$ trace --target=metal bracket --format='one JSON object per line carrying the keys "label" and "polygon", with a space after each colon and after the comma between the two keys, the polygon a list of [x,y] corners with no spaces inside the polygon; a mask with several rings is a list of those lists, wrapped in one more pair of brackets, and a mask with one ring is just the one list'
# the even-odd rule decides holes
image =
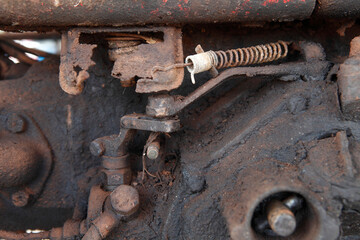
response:
{"label": "metal bracket", "polygon": [[[88,69],[96,63],[92,60],[93,50],[98,46],[98,42],[104,41],[108,41],[109,45],[109,57],[114,63],[112,72],[112,76],[120,79],[124,87],[129,86],[129,82],[134,82],[136,77],[136,92],[141,93],[147,93],[163,91],[169,91],[177,88],[181,85],[184,75],[184,68],[175,68],[168,71],[159,71],[153,72],[154,66],[166,66],[183,62],[182,36],[180,28],[168,27],[158,27],[144,28],[102,28],[100,29],[76,28],[63,33],[59,81],[62,89],[69,94],[76,95],[80,94],[83,90],[85,80],[90,77]],[[131,45],[131,43],[139,40],[139,44]],[[89,40],[84,41],[83,39],[98,39],[97,41]]]}
{"label": "metal bracket", "polygon": [[160,132],[169,133],[174,132],[180,129],[181,125],[180,124],[180,120],[176,118],[172,119],[159,119],[147,116],[148,115],[138,114],[130,114],[132,115],[127,115],[122,117],[121,120],[121,126],[124,128],[135,129],[154,132]]}

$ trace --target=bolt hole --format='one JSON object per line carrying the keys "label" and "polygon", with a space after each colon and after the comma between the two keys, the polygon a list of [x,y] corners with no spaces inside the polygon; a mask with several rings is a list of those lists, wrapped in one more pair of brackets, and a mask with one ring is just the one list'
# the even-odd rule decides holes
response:
{"label": "bolt hole", "polygon": [[[280,192],[271,195],[262,200],[257,206],[254,211],[251,222],[252,228],[259,239],[286,239],[294,237],[297,239],[302,239],[315,229],[317,225],[317,221],[314,212],[304,197],[297,193],[293,192]],[[273,215],[277,215],[275,219],[283,219],[282,222],[278,220],[274,221]],[[296,223],[294,228],[294,224],[289,223]]]}

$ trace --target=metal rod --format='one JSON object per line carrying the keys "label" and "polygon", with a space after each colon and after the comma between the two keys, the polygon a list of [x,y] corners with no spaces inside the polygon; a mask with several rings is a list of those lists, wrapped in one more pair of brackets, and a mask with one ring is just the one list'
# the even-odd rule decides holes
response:
{"label": "metal rod", "polygon": [[296,228],[296,219],[292,211],[286,207],[283,203],[277,200],[272,200],[269,204],[267,208],[267,218],[270,226],[272,230],[280,236],[285,237],[287,237],[294,233],[294,232]]}

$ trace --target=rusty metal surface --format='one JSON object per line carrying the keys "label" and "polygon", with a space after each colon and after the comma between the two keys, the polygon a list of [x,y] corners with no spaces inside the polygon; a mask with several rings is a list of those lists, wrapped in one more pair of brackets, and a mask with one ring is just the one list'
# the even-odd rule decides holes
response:
{"label": "rusty metal surface", "polygon": [[114,66],[112,70],[112,76],[119,79],[126,84],[136,80],[136,92],[141,93],[145,93],[165,91],[169,91],[177,88],[181,85],[184,75],[184,68],[175,68],[168,71],[153,71],[154,67],[161,66],[161,67],[183,62],[183,55],[181,29],[177,28],[151,28],[149,29],[138,29],[134,30],[134,33],[141,32],[141,34],[161,33],[163,34],[162,39],[157,40],[153,43],[147,44],[141,44],[133,47],[123,48],[124,50],[117,53],[110,54],[111,61],[114,61]]}
{"label": "rusty metal surface", "polygon": [[[39,196],[50,174],[53,164],[53,158],[48,141],[35,121],[30,117],[25,114],[3,111],[1,116],[2,120],[1,124],[3,129],[1,133],[1,157],[0,192],[5,199],[10,197],[14,206],[19,207],[24,207],[29,204],[34,202]],[[9,164],[9,159],[11,159],[12,164]]]}
{"label": "rusty metal surface", "polygon": [[[77,238],[87,235],[92,239],[132,239],[278,239],[268,231],[257,231],[252,220],[257,213],[266,214],[266,201],[276,199],[284,203],[288,196],[301,196],[302,202],[294,233],[290,235],[290,239],[351,239],[360,235],[354,219],[345,221],[347,213],[351,219],[360,208],[359,176],[360,132],[358,120],[346,121],[338,100],[338,88],[335,69],[327,77],[321,61],[314,61],[314,57],[325,54],[317,45],[310,46],[305,58],[316,74],[293,81],[281,81],[277,75],[261,75],[251,78],[240,74],[198,99],[180,112],[177,121],[182,123],[181,131],[161,135],[161,154],[156,160],[146,158],[146,150],[159,134],[142,131],[125,130],[118,122],[121,118],[135,112],[144,112],[148,96],[137,94],[134,88],[123,88],[118,81],[109,77],[112,65],[108,60],[107,49],[100,44],[93,51],[92,58],[96,65],[88,69],[89,75],[82,94],[75,96],[66,95],[58,85],[58,61],[52,58],[32,65],[22,78],[0,81],[0,97],[1,113],[16,112],[22,117],[12,116],[0,126],[3,132],[17,136],[25,135],[28,128],[26,116],[31,116],[38,125],[46,138],[52,151],[54,163],[52,171],[39,198],[32,204],[25,207],[14,207],[9,200],[0,201],[0,229],[0,238],[24,239],[33,237],[54,239]],[[259,44],[265,36],[271,41],[283,40],[303,40],[321,43],[326,53],[326,60],[334,64],[347,60],[350,39],[360,31],[356,24],[343,36],[322,25],[311,27],[305,22],[262,25],[261,29],[245,29],[232,25],[188,26],[182,30],[185,55],[192,53],[195,46],[200,42],[205,49],[226,49]],[[101,169],[114,171],[117,180],[131,172],[127,181],[139,194],[139,202],[128,201],[137,211],[128,218],[116,214],[109,198],[109,191],[115,189],[124,182],[116,181],[111,189],[106,186],[114,183],[101,178]],[[182,86],[171,94],[186,96],[205,83],[211,77],[205,73],[199,76],[197,85],[193,86],[187,74]],[[25,234],[20,231],[35,228],[49,230],[39,234]],[[148,129],[162,120],[150,118],[152,123],[140,124]],[[136,115],[126,126],[135,128],[139,122]],[[21,200],[27,197],[20,192],[16,197]],[[300,74],[301,66],[290,71]],[[120,170],[128,167],[126,174]]]}
{"label": "rusty metal surface", "polygon": [[345,0],[341,1],[333,0],[318,0],[317,2],[317,6],[315,10],[315,14],[319,16],[326,17],[338,18],[345,17],[349,18],[350,17],[355,18],[359,16],[360,12],[360,2],[355,0]]}
{"label": "rusty metal surface", "polygon": [[[83,91],[85,80],[89,78],[88,69],[96,64],[92,59],[94,48],[102,44],[105,49],[109,49],[109,57],[114,63],[111,75],[116,78],[119,78],[123,86],[129,87],[136,84],[136,92],[143,93],[166,91],[178,88],[181,84],[184,76],[184,72],[183,68],[175,68],[168,71],[153,71],[154,67],[159,66],[161,67],[183,62],[183,56],[181,32],[180,28],[166,27],[152,27],[150,28],[112,28],[90,29],[82,28],[69,30],[62,35],[62,45],[60,71],[59,81],[62,88],[67,94],[78,95]],[[148,35],[146,39],[151,39],[150,42],[139,42],[135,46],[131,46],[133,40],[116,42],[120,39],[128,37],[142,39],[143,34]],[[159,40],[155,37],[151,38],[152,34],[159,35]],[[127,41],[130,46],[125,45]],[[138,62],[144,63],[139,65]]]}
{"label": "rusty metal surface", "polygon": [[91,60],[93,49],[97,46],[94,44],[81,44],[79,41],[81,32],[76,30],[74,31],[69,31],[63,34],[62,37],[61,57],[60,59],[61,61],[59,75],[59,82],[61,87],[66,93],[74,95],[78,95],[83,91],[84,85],[85,80],[89,78],[89,74],[87,71],[91,66],[95,65],[95,62]]}
{"label": "rusty metal surface", "polygon": [[[328,86],[323,82],[300,82],[284,83],[279,82],[266,84],[257,97],[250,98],[252,102],[244,105],[242,100],[231,106],[231,112],[228,108],[220,109],[210,108],[214,111],[220,111],[227,116],[227,122],[220,122],[208,118],[206,124],[188,131],[187,145],[182,147],[182,157],[184,168],[184,179],[190,188],[199,193],[191,195],[183,206],[181,215],[186,215],[190,217],[185,220],[193,224],[184,223],[183,227],[187,229],[183,233],[186,237],[187,231],[198,234],[200,238],[204,233],[200,229],[208,224],[207,220],[223,208],[223,214],[229,227],[229,232],[217,233],[210,229],[221,229],[222,223],[218,222],[211,228],[207,228],[206,234],[220,238],[227,238],[229,233],[233,239],[258,239],[254,234],[248,219],[259,201],[270,194],[281,191],[294,191],[299,193],[307,199],[312,204],[320,219],[315,221],[305,226],[318,226],[316,221],[321,221],[322,230],[309,228],[295,234],[303,234],[301,239],[320,239],[326,236],[330,239],[336,239],[338,234],[338,222],[326,214],[322,205],[327,197],[321,198],[317,193],[332,194],[327,190],[329,182],[318,175],[326,169],[309,165],[312,162],[326,161],[328,163],[335,161],[334,156],[330,158],[323,153],[331,149],[339,151],[340,147],[328,146],[321,149],[322,155],[315,156],[307,153],[313,148],[311,140],[318,143],[317,137],[322,136],[330,143],[336,142],[331,137],[327,138],[327,133],[336,133],[338,129],[346,129],[350,127],[356,136],[358,132],[351,123],[342,123],[330,119],[341,114],[334,91],[336,92],[336,83]],[[338,164],[331,165],[334,172],[343,167],[345,163],[341,161],[342,156],[337,157]],[[212,198],[214,202],[210,211],[203,203],[208,198]],[[198,140],[199,132],[206,129],[213,129]],[[295,99],[298,106],[294,112],[289,103]],[[306,105],[300,99],[309,97],[310,102]],[[200,189],[197,185],[203,181],[207,182]],[[326,206],[332,206],[338,204],[330,201]],[[309,179],[314,182],[308,190]],[[195,209],[198,214],[188,215]],[[347,178],[339,174],[342,182]],[[232,177],[220,179],[219,175]],[[327,101],[327,108],[320,104]],[[268,141],[275,137],[277,141]],[[246,191],[250,194],[238,194]],[[314,170],[319,174],[311,174]],[[281,91],[275,90],[281,86]],[[323,92],[324,86],[327,91]]]}
{"label": "rusty metal surface", "polygon": [[169,133],[174,132],[180,130],[181,125],[180,124],[180,120],[177,118],[163,119],[159,119],[153,118],[150,116],[145,115],[141,114],[130,114],[132,115],[127,115],[122,117],[121,120],[121,126],[125,128],[135,129],[154,132],[160,132]]}
{"label": "rusty metal surface", "polygon": [[[83,95],[75,99],[64,94],[58,83],[59,71],[59,60],[51,58],[43,62],[34,64],[24,76],[20,78],[0,81],[1,89],[1,125],[2,139],[7,138],[14,143],[21,143],[9,135],[20,138],[31,133],[36,134],[35,126],[28,116],[37,124],[48,141],[48,151],[51,151],[54,161],[51,173],[39,197],[23,208],[13,206],[11,195],[1,199],[0,206],[1,216],[7,216],[0,220],[0,228],[4,230],[35,229],[50,229],[54,227],[62,227],[65,221],[73,215],[80,220],[86,215],[87,199],[89,189],[97,180],[97,172],[96,167],[98,163],[91,155],[89,149],[90,142],[95,138],[112,133],[114,128],[119,127],[119,120],[126,112],[123,107],[113,108],[114,103],[123,106],[129,104],[128,100],[137,102],[134,107],[140,109],[139,101],[144,106],[145,101],[129,92],[124,95],[114,95],[115,89],[122,89],[119,82],[112,82],[111,77],[104,74],[103,78],[95,80],[93,74],[88,80],[91,87],[85,87]],[[16,125],[6,121],[8,114],[13,112],[19,113],[26,121],[25,131]],[[36,151],[42,151],[37,141],[29,136],[30,145],[36,147]],[[117,121],[103,119],[105,112],[117,118]],[[107,92],[99,92],[103,85],[108,86]],[[97,66],[100,70],[104,69],[99,61]],[[89,101],[95,104],[83,104]],[[52,230],[52,234],[56,234],[56,230]],[[7,130],[10,125],[12,132]],[[26,151],[28,157],[31,153]],[[0,236],[10,236],[5,234]]]}
{"label": "rusty metal surface", "polygon": [[121,1],[111,0],[106,2],[97,0],[85,1],[72,1],[68,0],[54,1],[50,0],[36,1],[26,1],[16,0],[12,1],[2,0],[0,3],[0,13],[2,17],[0,25],[22,27],[47,26],[67,27],[68,26],[119,26],[132,25],[155,24],[164,23],[168,24],[185,23],[211,23],[215,22],[262,21],[266,20],[268,21],[304,19],[310,17],[315,6],[315,0],[272,1],[270,0],[256,0],[224,1],[220,0],[216,1],[187,0],[181,1],[169,1],[157,0],[135,1],[131,0]]}
{"label": "rusty metal surface", "polygon": [[359,51],[360,47],[360,38],[358,37],[352,40],[351,45],[350,58],[346,60],[343,64],[340,65],[340,69],[338,73],[340,97],[343,111],[345,115],[348,119],[360,119],[360,89],[359,76],[358,72],[360,65],[360,55]]}

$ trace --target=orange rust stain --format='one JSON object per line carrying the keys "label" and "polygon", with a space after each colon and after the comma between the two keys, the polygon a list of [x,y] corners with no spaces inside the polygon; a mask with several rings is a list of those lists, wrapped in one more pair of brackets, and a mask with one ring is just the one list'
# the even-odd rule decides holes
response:
{"label": "orange rust stain", "polygon": [[154,14],[154,15],[158,13],[159,12],[159,8],[156,9],[150,12],[150,14]]}
{"label": "orange rust stain", "polygon": [[262,3],[263,6],[267,6],[269,4],[279,3],[279,0],[267,0]]}

